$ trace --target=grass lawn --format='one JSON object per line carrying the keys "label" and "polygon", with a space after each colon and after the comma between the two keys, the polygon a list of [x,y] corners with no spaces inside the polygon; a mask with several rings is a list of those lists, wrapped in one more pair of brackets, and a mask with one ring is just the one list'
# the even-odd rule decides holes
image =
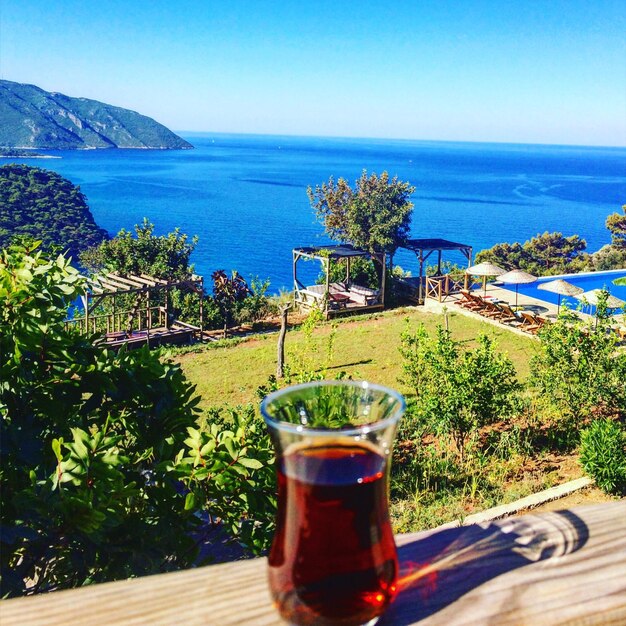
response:
{"label": "grass lawn", "polygon": [[[365,379],[399,389],[409,395],[412,390],[404,388],[398,380],[401,374],[401,360],[398,349],[405,319],[409,318],[412,324],[424,323],[430,332],[439,324],[443,324],[443,316],[425,312],[417,308],[410,307],[365,317],[340,319],[335,323],[323,323],[315,330],[309,343],[301,330],[289,331],[286,342],[286,362],[291,362],[305,351],[313,368],[326,368],[330,377],[342,370],[355,379]],[[176,356],[187,376],[197,387],[204,408],[226,404],[235,404],[256,401],[255,390],[275,372],[277,333],[252,337],[237,345],[221,347],[201,346],[196,351]],[[449,326],[455,339],[473,341],[481,331],[496,339],[499,350],[506,352],[514,363],[520,379],[525,379],[529,372],[529,362],[537,346],[535,340],[452,311],[449,315]],[[327,357],[329,338],[335,327],[332,355]]]}
{"label": "grass lawn", "polygon": [[[435,526],[527,495],[581,476],[582,472],[575,450],[560,453],[550,450],[536,450],[530,454],[518,451],[512,443],[512,448],[487,459],[482,467],[470,464],[447,475],[445,467],[421,468],[429,474],[429,487],[412,486],[420,472],[411,470],[392,484],[392,519],[395,532],[407,532]],[[372,315],[321,323],[308,336],[301,328],[288,332],[286,344],[286,362],[296,366],[305,360],[304,369],[325,371],[329,378],[342,371],[355,379],[366,379],[396,388],[410,397],[413,392],[399,382],[402,364],[399,352],[400,336],[408,318],[413,326],[423,322],[430,334],[444,320],[443,315],[412,307]],[[219,344],[198,346],[175,356],[202,399],[202,408],[258,402],[256,391],[276,369],[277,332]],[[479,333],[485,333],[496,341],[498,350],[507,353],[515,366],[519,380],[524,381],[529,374],[531,357],[536,353],[539,344],[534,339],[457,312],[448,312],[449,326],[454,339],[473,345]],[[607,498],[595,489],[589,497],[591,501],[602,501]]]}

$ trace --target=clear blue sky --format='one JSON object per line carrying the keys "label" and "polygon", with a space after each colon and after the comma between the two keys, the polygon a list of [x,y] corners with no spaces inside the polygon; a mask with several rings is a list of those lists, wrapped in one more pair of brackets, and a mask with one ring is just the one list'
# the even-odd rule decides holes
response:
{"label": "clear blue sky", "polygon": [[177,130],[368,137],[626,146],[626,2],[622,0],[410,0],[384,1],[158,0],[22,0],[0,4],[0,74],[4,79],[35,84],[47,90],[95,99],[140,111]]}

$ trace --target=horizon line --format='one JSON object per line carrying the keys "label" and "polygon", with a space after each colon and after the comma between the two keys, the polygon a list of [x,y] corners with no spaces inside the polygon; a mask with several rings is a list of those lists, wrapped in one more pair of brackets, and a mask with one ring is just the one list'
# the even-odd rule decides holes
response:
{"label": "horizon line", "polygon": [[532,146],[582,148],[626,149],[626,143],[613,145],[599,144],[553,143],[522,141],[451,139],[400,138],[396,137],[368,136],[330,135],[297,134],[293,133],[250,132],[232,131],[225,131],[178,129],[172,129],[173,133],[192,135],[220,135],[266,137],[272,137],[322,139],[374,141],[414,142],[418,143],[485,144],[523,146]]}

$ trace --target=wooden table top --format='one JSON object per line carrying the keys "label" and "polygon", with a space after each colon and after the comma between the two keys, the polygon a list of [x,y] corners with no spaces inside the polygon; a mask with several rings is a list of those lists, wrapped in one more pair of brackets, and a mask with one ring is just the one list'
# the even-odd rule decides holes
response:
{"label": "wooden table top", "polygon": [[[493,625],[626,624],[626,500],[604,504],[516,517],[483,524],[397,536],[401,573],[399,597],[378,624],[404,626],[412,624],[437,625],[488,624]],[[0,625],[59,626],[73,623],[94,626],[183,625],[272,625],[281,623],[272,606],[266,583],[266,559],[253,559],[30,597],[0,601]]]}

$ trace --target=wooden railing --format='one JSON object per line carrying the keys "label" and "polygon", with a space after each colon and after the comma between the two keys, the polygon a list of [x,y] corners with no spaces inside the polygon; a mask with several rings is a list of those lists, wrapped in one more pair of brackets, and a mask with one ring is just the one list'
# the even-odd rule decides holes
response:
{"label": "wooden railing", "polygon": [[78,327],[85,333],[95,333],[108,334],[127,331],[129,323],[129,316],[133,313],[132,326],[132,330],[148,330],[155,327],[165,327],[167,313],[164,307],[160,306],[154,306],[147,309],[143,308],[136,312],[130,310],[120,311],[113,313],[99,314],[91,315],[87,318],[84,316],[65,321],[65,328]]}
{"label": "wooden railing", "polygon": [[[599,624],[626,625],[626,500],[535,515],[519,516],[485,524],[435,530],[398,536],[400,570],[399,595],[380,625],[421,625],[492,624],[496,625]],[[32,626],[59,626],[74,622],[92,626],[171,625],[266,625],[281,624],[271,602],[266,581],[266,559],[254,559],[179,572],[0,602],[0,622],[7,625]]]}
{"label": "wooden railing", "polygon": [[463,287],[463,283],[462,279],[458,280],[453,279],[450,275],[438,276],[426,277],[426,298],[433,298],[441,302],[445,300],[450,295],[459,292]]}

